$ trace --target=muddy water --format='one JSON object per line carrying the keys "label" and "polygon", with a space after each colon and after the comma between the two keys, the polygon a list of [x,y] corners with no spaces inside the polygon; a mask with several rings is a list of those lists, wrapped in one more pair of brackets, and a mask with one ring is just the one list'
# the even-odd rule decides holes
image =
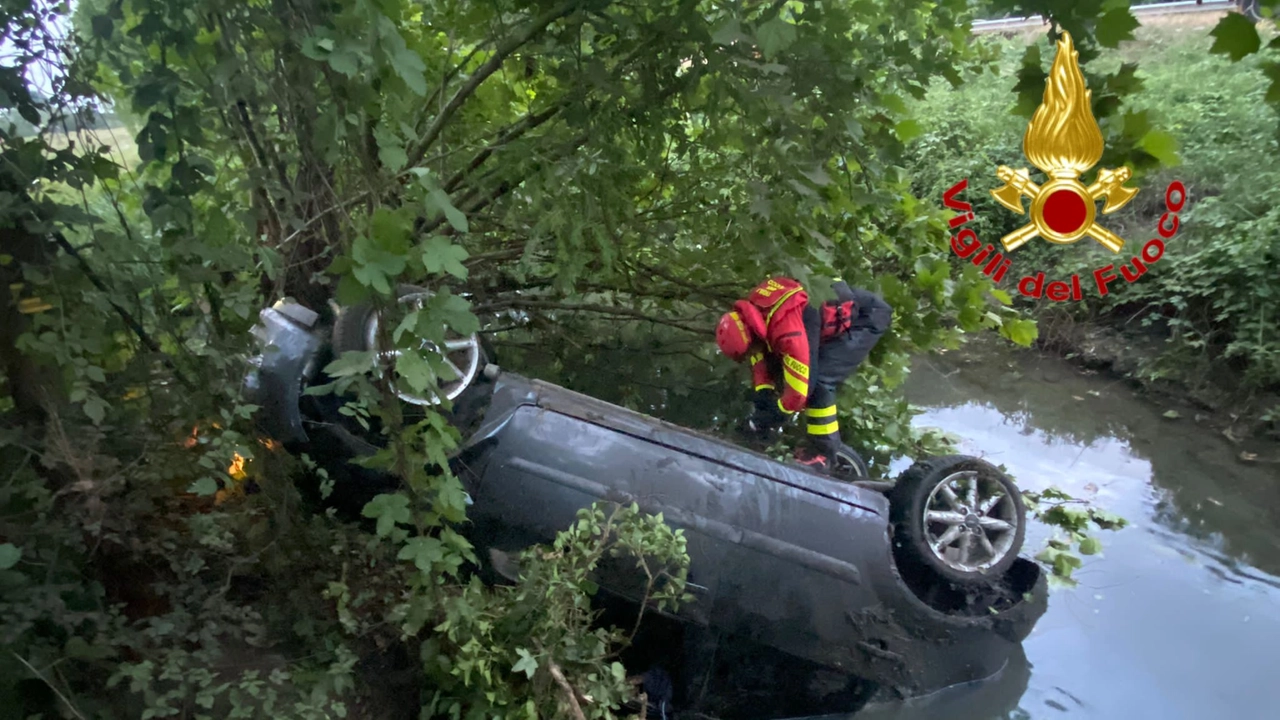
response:
{"label": "muddy water", "polygon": [[[917,362],[906,392],[913,403],[925,409],[916,424],[938,427],[963,438],[962,452],[988,457],[1007,466],[1026,489],[1055,485],[1128,518],[1129,528],[1102,534],[1104,555],[1086,558],[1076,573],[1078,587],[1053,589],[1048,612],[1024,644],[1025,664],[1020,657],[1000,680],[950,692],[918,707],[873,708],[853,716],[858,720],[906,719],[1089,718],[1128,720],[1139,718],[1280,718],[1280,465],[1247,465],[1235,459],[1240,450],[1219,434],[1196,425],[1189,409],[1174,421],[1115,381],[1083,374],[1061,361],[996,347],[965,358],[931,358]],[[1028,531],[1028,550],[1042,547],[1048,531],[1042,526]]]}

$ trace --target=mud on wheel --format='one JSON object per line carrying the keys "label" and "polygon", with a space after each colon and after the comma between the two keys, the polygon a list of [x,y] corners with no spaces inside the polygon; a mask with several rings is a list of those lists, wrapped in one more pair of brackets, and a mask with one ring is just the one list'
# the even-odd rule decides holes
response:
{"label": "mud on wheel", "polygon": [[895,560],[900,564],[928,570],[951,582],[964,585],[986,584],[1004,574],[1016,560],[1024,541],[1026,512],[1020,492],[1012,480],[991,464],[969,456],[946,456],[918,462],[902,474],[889,494],[893,528]]}

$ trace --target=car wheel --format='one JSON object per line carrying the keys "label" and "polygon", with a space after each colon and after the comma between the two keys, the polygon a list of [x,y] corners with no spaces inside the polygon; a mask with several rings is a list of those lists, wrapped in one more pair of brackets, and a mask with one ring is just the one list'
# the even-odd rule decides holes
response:
{"label": "car wheel", "polygon": [[858,453],[849,448],[845,448],[836,452],[833,459],[832,475],[842,480],[848,481],[865,480],[870,478],[868,466]]}
{"label": "car wheel", "polygon": [[1262,15],[1258,6],[1257,0],[1244,0],[1236,4],[1240,12],[1251,21],[1256,23],[1262,19]]}
{"label": "car wheel", "polygon": [[1024,539],[1026,511],[1020,492],[1010,478],[989,463],[967,456],[946,456],[917,463],[902,474],[889,494],[894,532],[894,547],[898,562],[923,567],[952,582],[962,584],[984,584],[1006,572],[1016,560]]}
{"label": "car wheel", "polygon": [[[463,336],[451,330],[447,331],[443,349],[430,342],[423,342],[423,350],[441,352],[445,363],[455,375],[454,379],[441,380],[437,391],[419,395],[404,389],[396,389],[397,396],[404,402],[419,406],[438,405],[443,398],[453,402],[475,381],[488,362],[478,333]],[[340,309],[334,323],[332,339],[333,351],[336,357],[347,351],[366,351],[377,346],[381,318],[370,303],[363,303]],[[421,308],[432,294],[426,289],[409,285],[402,285],[397,288],[399,311],[408,312]],[[402,351],[397,349],[382,353],[384,358],[396,358]]]}

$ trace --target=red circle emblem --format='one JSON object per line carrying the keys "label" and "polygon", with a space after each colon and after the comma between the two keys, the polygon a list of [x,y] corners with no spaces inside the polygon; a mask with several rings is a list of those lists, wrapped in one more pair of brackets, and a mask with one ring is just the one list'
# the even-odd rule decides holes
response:
{"label": "red circle emblem", "polygon": [[1070,235],[1082,229],[1087,217],[1087,207],[1083,198],[1075,191],[1068,189],[1059,189],[1051,194],[1046,200],[1042,211],[1045,222],[1051,230],[1061,235]]}

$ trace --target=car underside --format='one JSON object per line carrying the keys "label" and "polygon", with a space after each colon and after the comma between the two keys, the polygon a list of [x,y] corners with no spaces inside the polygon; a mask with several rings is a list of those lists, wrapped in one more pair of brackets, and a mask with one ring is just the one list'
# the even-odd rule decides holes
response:
{"label": "car underside", "polygon": [[[490,582],[513,582],[520,571],[511,558],[532,545],[550,542],[573,522],[578,511],[599,502],[635,505],[684,533],[690,560],[687,589],[695,598],[674,612],[652,614],[627,656],[636,672],[655,665],[667,668],[677,680],[676,705],[724,717],[776,717],[785,714],[852,711],[869,701],[912,697],[999,675],[1047,607],[1046,579],[1037,563],[1019,556],[1026,517],[1015,487],[999,470],[976,458],[955,456],[920,460],[894,482],[843,482],[793,464],[490,364],[478,343],[456,345],[466,383],[452,392],[452,418],[465,439],[450,463],[471,498],[466,530]],[[305,385],[323,381],[322,363],[349,345],[308,310],[282,303],[263,311],[258,335],[265,351],[255,359],[247,389],[263,409],[264,428],[279,440],[303,447],[341,474],[354,502],[380,491],[390,482],[347,462],[374,447],[333,413],[337,401],[302,394]],[[597,571],[602,622],[624,621],[645,598],[633,564],[601,564]],[[750,668],[772,667],[749,693],[741,689]],[[736,691],[716,691],[728,682]]]}

